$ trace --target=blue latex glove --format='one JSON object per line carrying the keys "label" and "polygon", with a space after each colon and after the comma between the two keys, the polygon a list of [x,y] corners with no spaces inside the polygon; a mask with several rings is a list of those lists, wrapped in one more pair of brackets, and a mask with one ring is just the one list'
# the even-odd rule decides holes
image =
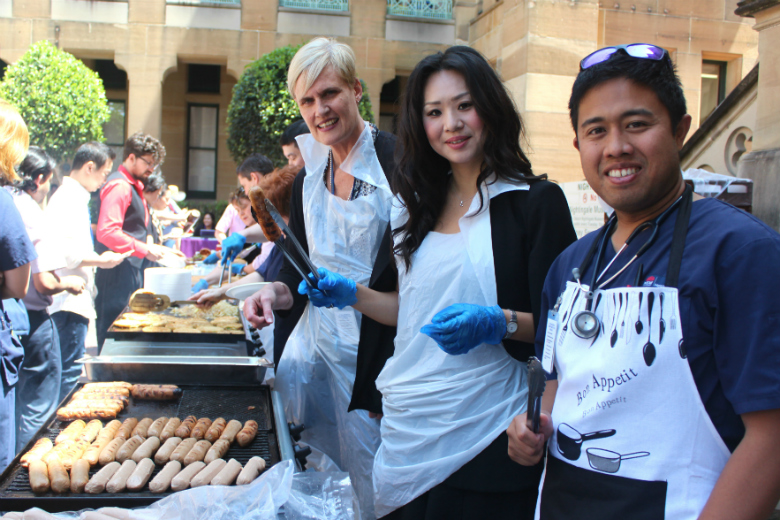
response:
{"label": "blue latex glove", "polygon": [[243,248],[246,242],[246,237],[245,237],[239,233],[233,233],[222,241],[222,255],[221,264],[225,265],[233,260],[236,256]]}
{"label": "blue latex glove", "polygon": [[238,263],[236,264],[232,264],[231,268],[232,274],[233,276],[237,275],[242,272],[242,271],[246,264]]}
{"label": "blue latex glove", "polygon": [[199,292],[208,288],[209,284],[205,279],[201,279],[193,286],[191,290],[193,294]]}
{"label": "blue latex glove", "polygon": [[203,263],[206,264],[210,265],[212,264],[216,264],[218,260],[218,256],[216,252],[213,252],[203,260]]}
{"label": "blue latex glove", "polygon": [[421,332],[427,335],[436,341],[440,348],[449,354],[456,355],[465,354],[475,347],[484,343],[491,344],[499,344],[506,333],[506,320],[503,312],[499,306],[488,307],[470,304],[454,304],[437,313],[432,319],[431,323],[422,327]]}
{"label": "blue latex glove", "polygon": [[[323,307],[335,306],[342,309],[357,302],[356,293],[357,289],[354,281],[339,274],[320,267],[317,271],[321,278],[317,284],[318,289],[314,289],[309,286],[305,280],[302,280],[298,288],[299,294],[307,295],[312,304],[318,307]],[[309,277],[312,281],[316,281],[311,273]],[[326,296],[323,291],[327,292]]]}

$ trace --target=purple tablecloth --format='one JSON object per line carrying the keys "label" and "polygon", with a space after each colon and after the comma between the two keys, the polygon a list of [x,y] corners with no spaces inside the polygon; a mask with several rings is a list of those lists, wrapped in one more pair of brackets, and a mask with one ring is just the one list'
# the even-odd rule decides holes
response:
{"label": "purple tablecloth", "polygon": [[185,256],[189,258],[199,251],[204,248],[215,250],[219,242],[215,239],[190,237],[192,238],[182,238],[180,247]]}

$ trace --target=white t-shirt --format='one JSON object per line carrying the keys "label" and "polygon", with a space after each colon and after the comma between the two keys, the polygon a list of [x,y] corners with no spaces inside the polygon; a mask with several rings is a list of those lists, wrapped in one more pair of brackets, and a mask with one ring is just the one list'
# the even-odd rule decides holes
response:
{"label": "white t-shirt", "polygon": [[69,177],[64,177],[61,187],[52,195],[44,213],[50,228],[61,244],[61,250],[67,263],[65,268],[57,269],[56,274],[60,276],[77,275],[85,280],[85,291],[76,296],[65,291],[53,296],[53,302],[49,307],[49,312],[68,311],[89,318],[95,318],[94,299],[97,293],[94,281],[94,267],[79,267],[82,261],[99,257],[95,251],[90,228],[89,204],[90,194],[81,184]]}

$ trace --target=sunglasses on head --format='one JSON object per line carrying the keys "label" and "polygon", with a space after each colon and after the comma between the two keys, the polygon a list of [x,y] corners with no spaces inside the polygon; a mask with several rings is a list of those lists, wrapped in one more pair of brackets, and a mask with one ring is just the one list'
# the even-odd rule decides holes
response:
{"label": "sunglasses on head", "polygon": [[666,50],[660,47],[651,44],[641,43],[635,43],[633,44],[612,46],[600,49],[590,54],[580,61],[580,71],[587,69],[593,66],[609,60],[611,56],[621,50],[627,55],[635,58],[659,61],[666,59],[671,66],[671,60]]}

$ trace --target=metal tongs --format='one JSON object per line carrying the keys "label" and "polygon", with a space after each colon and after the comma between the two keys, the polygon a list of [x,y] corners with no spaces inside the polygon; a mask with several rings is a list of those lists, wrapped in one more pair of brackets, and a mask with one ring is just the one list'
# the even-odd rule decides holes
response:
{"label": "metal tongs", "polygon": [[542,402],[542,396],[544,392],[546,384],[546,374],[538,358],[531,356],[527,364],[528,380],[528,397],[527,420],[527,425],[535,433],[539,433],[540,423],[540,417]]}
{"label": "metal tongs", "polygon": [[233,262],[232,260],[225,264],[224,264],[220,273],[219,283],[218,287],[221,287],[223,283],[224,274],[226,269],[228,270],[228,284],[232,283],[232,266]]}
{"label": "metal tongs", "polygon": [[[318,289],[316,282],[321,279],[317,269],[295,236],[289,228],[281,215],[270,200],[266,198],[265,201],[266,208],[273,219],[287,238],[288,242],[274,241],[276,247],[279,247],[283,254],[312,289]],[[292,243],[297,252],[303,260],[305,265],[300,265],[289,249],[288,243]],[[306,274],[306,270],[310,271],[314,281]],[[257,216],[252,208],[253,217],[258,221]]]}

